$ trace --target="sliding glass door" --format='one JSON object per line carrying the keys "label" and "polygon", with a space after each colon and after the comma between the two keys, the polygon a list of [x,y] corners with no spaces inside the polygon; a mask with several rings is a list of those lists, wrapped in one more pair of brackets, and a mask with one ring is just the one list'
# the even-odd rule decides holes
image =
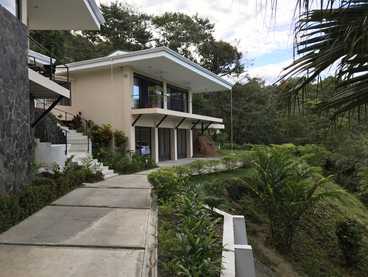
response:
{"label": "sliding glass door", "polygon": [[180,159],[186,158],[187,154],[186,156],[187,146],[186,148],[187,143],[186,136],[186,131],[188,130],[182,129],[178,129],[177,132],[177,158]]}
{"label": "sliding glass door", "polygon": [[160,128],[158,129],[159,149],[159,161],[164,161],[169,160],[171,159],[170,142],[170,129],[168,128]]}

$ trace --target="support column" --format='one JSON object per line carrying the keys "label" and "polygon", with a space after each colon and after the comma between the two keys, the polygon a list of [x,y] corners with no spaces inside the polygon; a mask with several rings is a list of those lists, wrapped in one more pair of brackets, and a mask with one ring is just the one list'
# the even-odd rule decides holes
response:
{"label": "support column", "polygon": [[188,129],[186,133],[187,139],[186,138],[187,148],[187,158],[192,158],[193,156],[193,143],[192,130],[190,129]]}
{"label": "support column", "polygon": [[167,85],[166,81],[163,81],[163,91],[164,95],[163,108],[167,110]]}
{"label": "support column", "polygon": [[170,130],[170,144],[171,160],[177,160],[177,130],[173,128],[171,129]]}
{"label": "support column", "polygon": [[152,156],[157,164],[159,161],[159,152],[158,135],[158,128],[152,127],[151,130],[151,139],[152,143],[151,148],[152,146],[151,152],[152,150]]}
{"label": "support column", "polygon": [[189,101],[188,109],[188,113],[191,114],[192,114],[192,109],[193,111],[192,106],[192,89],[190,88],[188,92],[188,103]]}

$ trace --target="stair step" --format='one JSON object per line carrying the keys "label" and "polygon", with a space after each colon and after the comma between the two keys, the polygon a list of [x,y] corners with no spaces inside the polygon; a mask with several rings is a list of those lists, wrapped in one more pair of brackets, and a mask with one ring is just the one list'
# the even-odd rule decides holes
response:
{"label": "stair step", "polygon": [[106,170],[101,172],[105,175],[114,174],[114,171],[112,170]]}
{"label": "stair step", "polygon": [[105,175],[104,178],[105,180],[119,175],[120,174],[114,173],[113,174]]}

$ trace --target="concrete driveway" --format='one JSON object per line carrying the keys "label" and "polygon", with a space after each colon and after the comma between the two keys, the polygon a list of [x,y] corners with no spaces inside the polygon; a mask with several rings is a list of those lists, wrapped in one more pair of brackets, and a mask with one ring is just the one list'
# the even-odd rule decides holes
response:
{"label": "concrete driveway", "polygon": [[155,232],[155,226],[157,218],[156,210],[152,205],[150,196],[151,188],[147,181],[146,172],[138,175],[127,175],[119,176],[94,184],[87,184],[82,188],[78,188],[44,208],[4,233],[0,235],[0,272],[1,277],[33,276],[38,277],[45,276],[86,276],[90,277],[111,276],[145,276],[155,276],[155,266],[156,258],[151,234]]}

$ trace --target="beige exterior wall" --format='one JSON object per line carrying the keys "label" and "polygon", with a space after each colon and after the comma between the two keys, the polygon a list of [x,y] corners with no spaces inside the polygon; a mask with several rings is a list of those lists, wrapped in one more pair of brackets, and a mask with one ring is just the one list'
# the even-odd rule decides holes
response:
{"label": "beige exterior wall", "polygon": [[[83,114],[82,117],[87,120],[92,120],[97,124],[112,124],[112,130],[123,130],[129,139],[127,149],[131,150],[135,150],[135,126],[140,127],[151,127],[151,154],[158,163],[159,158],[158,147],[158,130],[156,126],[164,116],[162,115],[143,114],[132,128],[132,124],[138,115],[131,115],[132,98],[134,91],[134,72],[156,79],[163,81],[166,94],[166,82],[181,88],[188,89],[181,85],[169,82],[151,75],[135,70],[132,67],[126,66],[122,68],[112,68],[103,70],[86,72],[82,74],[71,73],[71,106],[67,106],[57,105],[56,108],[72,114],[77,114],[80,110]],[[170,128],[171,159],[177,159],[177,132],[175,128],[180,122],[182,118],[174,118],[169,116],[160,124],[159,128]],[[189,119],[182,122],[178,129],[187,129],[187,157],[193,157],[192,133],[191,129],[193,120]],[[57,110],[51,111],[57,116],[64,113]],[[191,88],[188,92],[188,100],[191,101],[192,95]],[[192,109],[190,101],[189,107],[190,114]],[[164,109],[168,105],[164,102]]]}

